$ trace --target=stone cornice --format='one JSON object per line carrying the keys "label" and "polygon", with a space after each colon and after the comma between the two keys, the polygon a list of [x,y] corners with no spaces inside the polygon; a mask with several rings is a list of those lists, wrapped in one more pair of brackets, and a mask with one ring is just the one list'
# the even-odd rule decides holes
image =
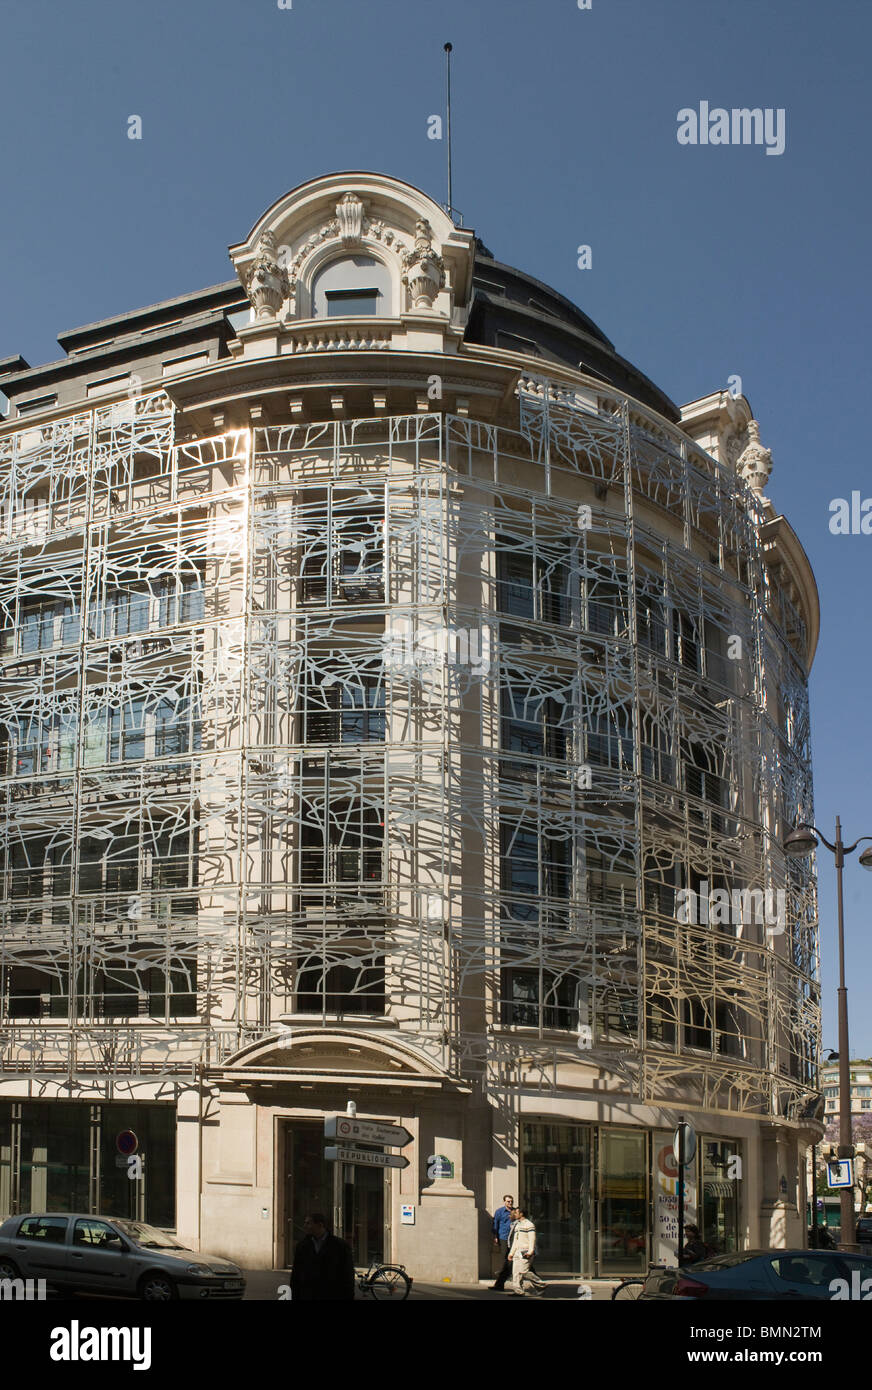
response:
{"label": "stone cornice", "polygon": [[795,532],[783,515],[778,515],[761,527],[760,533],[769,565],[780,562],[784,565],[799,595],[801,609],[807,625],[806,669],[810,672],[819,638],[820,626],[820,604],[818,591],[812,567]]}

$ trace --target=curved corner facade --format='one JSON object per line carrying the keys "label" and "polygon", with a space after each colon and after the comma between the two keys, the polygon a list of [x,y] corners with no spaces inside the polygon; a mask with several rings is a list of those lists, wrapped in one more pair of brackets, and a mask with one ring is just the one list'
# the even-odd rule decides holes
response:
{"label": "curved corner facade", "polygon": [[[797,538],[763,493],[771,463],[746,400],[719,393],[679,410],[561,295],[498,262],[418,189],[382,175],[347,173],[311,181],[279,200],[231,252],[237,281],[61,336],[66,358],[38,369],[9,357],[0,382],[13,407],[0,432],[0,676],[2,884],[0,939],[0,1212],[72,1208],[142,1216],[252,1267],[286,1267],[306,1211],[326,1208],[361,1262],[387,1255],[421,1279],[471,1281],[490,1274],[490,1212],[511,1191],[536,1219],[543,1272],[609,1276],[675,1251],[676,1177],[670,1136],[681,1114],[698,1132],[687,1197],[706,1240],[722,1249],[803,1243],[806,1145],[816,1136],[818,993],[815,883],[807,863],[782,856],[784,827],[813,819],[806,682],[819,626],[814,580]],[[359,1118],[401,1123],[412,1135],[405,1168],[324,1161],[324,1120],[354,1101]],[[138,1134],[142,1176],[130,1180],[114,1141],[128,1127]]]}

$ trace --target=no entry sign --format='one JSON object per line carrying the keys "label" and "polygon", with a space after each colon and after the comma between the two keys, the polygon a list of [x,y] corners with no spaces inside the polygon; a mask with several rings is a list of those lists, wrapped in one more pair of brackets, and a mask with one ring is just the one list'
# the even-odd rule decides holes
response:
{"label": "no entry sign", "polygon": [[127,1129],[118,1133],[116,1137],[116,1146],[120,1154],[125,1155],[131,1155],[135,1153],[138,1147],[138,1138],[132,1130]]}

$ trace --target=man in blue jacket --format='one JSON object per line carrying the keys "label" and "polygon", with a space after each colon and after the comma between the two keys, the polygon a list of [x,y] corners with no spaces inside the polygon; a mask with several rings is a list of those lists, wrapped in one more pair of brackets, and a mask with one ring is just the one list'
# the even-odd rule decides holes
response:
{"label": "man in blue jacket", "polygon": [[494,1290],[503,1291],[507,1280],[512,1278],[512,1267],[508,1257],[508,1243],[512,1225],[512,1212],[514,1204],[513,1196],[506,1194],[503,1198],[503,1205],[496,1209],[493,1220],[493,1238],[494,1246],[498,1247],[502,1255],[502,1265],[497,1275],[495,1283],[490,1287]]}

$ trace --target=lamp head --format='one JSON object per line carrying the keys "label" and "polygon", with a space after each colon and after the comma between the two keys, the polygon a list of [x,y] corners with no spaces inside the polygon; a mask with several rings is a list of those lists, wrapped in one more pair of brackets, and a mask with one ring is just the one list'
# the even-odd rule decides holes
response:
{"label": "lamp head", "polygon": [[865,869],[872,870],[872,845],[870,845],[860,854],[858,863]]}
{"label": "lamp head", "polygon": [[789,857],[802,857],[811,854],[817,846],[817,837],[813,831],[805,829],[795,829],[785,837],[783,844],[784,853]]}

